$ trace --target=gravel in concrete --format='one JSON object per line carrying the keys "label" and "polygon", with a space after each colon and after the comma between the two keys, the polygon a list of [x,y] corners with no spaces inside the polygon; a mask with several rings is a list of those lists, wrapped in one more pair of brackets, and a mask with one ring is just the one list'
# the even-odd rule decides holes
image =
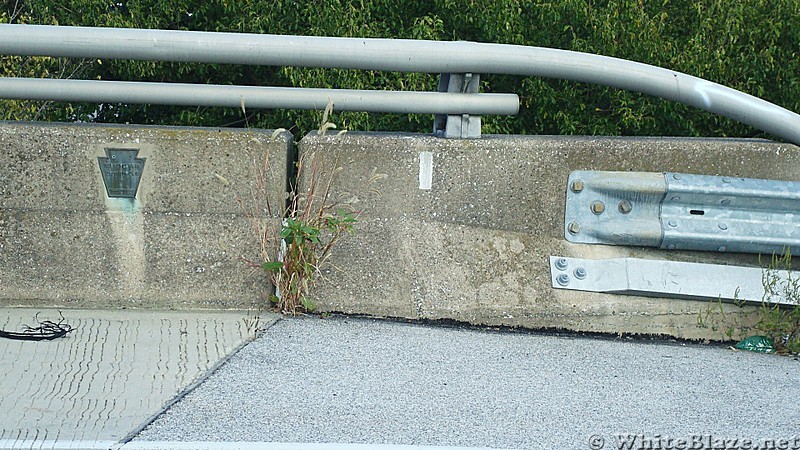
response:
{"label": "gravel in concrete", "polygon": [[543,449],[562,448],[580,449],[619,448],[618,434],[641,434],[652,439],[685,439],[690,443],[700,435],[710,435],[710,439],[790,439],[800,433],[800,366],[795,358],[735,351],[713,345],[651,343],[435,327],[332,316],[331,318],[282,319],[226,363],[194,391],[167,411],[136,438],[143,441],[240,441],[440,445]]}

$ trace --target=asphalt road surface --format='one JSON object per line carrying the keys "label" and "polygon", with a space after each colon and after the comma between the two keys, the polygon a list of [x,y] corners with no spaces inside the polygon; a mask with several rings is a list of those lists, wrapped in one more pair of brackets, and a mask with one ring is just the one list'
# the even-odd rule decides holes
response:
{"label": "asphalt road surface", "polygon": [[775,448],[800,448],[800,362],[795,358],[736,351],[719,346],[603,339],[430,326],[334,316],[329,318],[310,317],[277,321],[146,428],[134,441],[244,441],[310,443],[391,444],[543,449],[658,448],[763,448],[773,443]]}

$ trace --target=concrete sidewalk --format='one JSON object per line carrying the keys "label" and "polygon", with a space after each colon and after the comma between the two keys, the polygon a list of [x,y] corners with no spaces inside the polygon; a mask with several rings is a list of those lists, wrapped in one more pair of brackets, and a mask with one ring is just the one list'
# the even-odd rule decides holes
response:
{"label": "concrete sidewalk", "polygon": [[[50,448],[79,445],[85,447],[109,448],[147,422],[184,389],[244,343],[254,334],[245,322],[246,312],[193,312],[122,310],[63,310],[65,321],[76,329],[65,338],[37,342],[0,339],[0,360],[3,370],[0,389],[0,448]],[[39,320],[59,321],[58,310],[0,309],[0,329],[19,332],[23,324],[35,326],[34,316],[40,311]],[[274,316],[262,317],[262,324],[274,320]]]}
{"label": "concrete sidewalk", "polygon": [[168,442],[218,442],[253,442],[395,444],[546,449],[583,449],[620,448],[629,434],[634,447],[667,448],[667,439],[701,442],[704,448],[713,448],[718,439],[750,439],[754,444],[769,445],[769,440],[791,439],[800,433],[800,367],[796,358],[740,352],[721,347],[696,344],[654,343],[436,327],[333,316],[324,320],[317,317],[280,320],[229,360],[196,389],[163,413],[132,442],[143,448],[172,448]]}

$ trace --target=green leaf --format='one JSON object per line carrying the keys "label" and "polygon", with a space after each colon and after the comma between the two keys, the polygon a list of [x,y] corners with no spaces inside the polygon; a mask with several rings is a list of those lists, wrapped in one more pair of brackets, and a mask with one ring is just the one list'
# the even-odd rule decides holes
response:
{"label": "green leaf", "polygon": [[280,271],[283,267],[283,263],[278,261],[269,261],[271,262],[267,262],[263,263],[261,267],[267,272],[276,272]]}
{"label": "green leaf", "polygon": [[312,312],[316,309],[316,305],[306,297],[301,297],[300,301],[302,305],[308,312]]}

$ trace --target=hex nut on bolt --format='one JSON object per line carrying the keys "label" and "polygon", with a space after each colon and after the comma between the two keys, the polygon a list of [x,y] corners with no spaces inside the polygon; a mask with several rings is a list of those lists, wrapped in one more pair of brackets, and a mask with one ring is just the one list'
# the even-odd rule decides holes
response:
{"label": "hex nut on bolt", "polygon": [[564,258],[560,258],[556,260],[555,265],[558,270],[566,270],[568,266],[568,261]]}
{"label": "hex nut on bolt", "polygon": [[632,210],[632,203],[627,200],[623,200],[619,202],[618,208],[619,212],[623,214],[627,214],[631,212]]}
{"label": "hex nut on bolt", "polygon": [[581,267],[577,268],[576,268],[574,272],[574,276],[578,279],[582,280],[586,278],[587,274],[587,272],[585,268]]}
{"label": "hex nut on bolt", "polygon": [[571,190],[575,193],[579,193],[583,191],[585,186],[583,181],[579,179],[572,181],[571,188]]}
{"label": "hex nut on bolt", "polygon": [[563,286],[567,286],[569,283],[569,276],[566,274],[561,274],[557,277],[557,281],[559,285]]}

